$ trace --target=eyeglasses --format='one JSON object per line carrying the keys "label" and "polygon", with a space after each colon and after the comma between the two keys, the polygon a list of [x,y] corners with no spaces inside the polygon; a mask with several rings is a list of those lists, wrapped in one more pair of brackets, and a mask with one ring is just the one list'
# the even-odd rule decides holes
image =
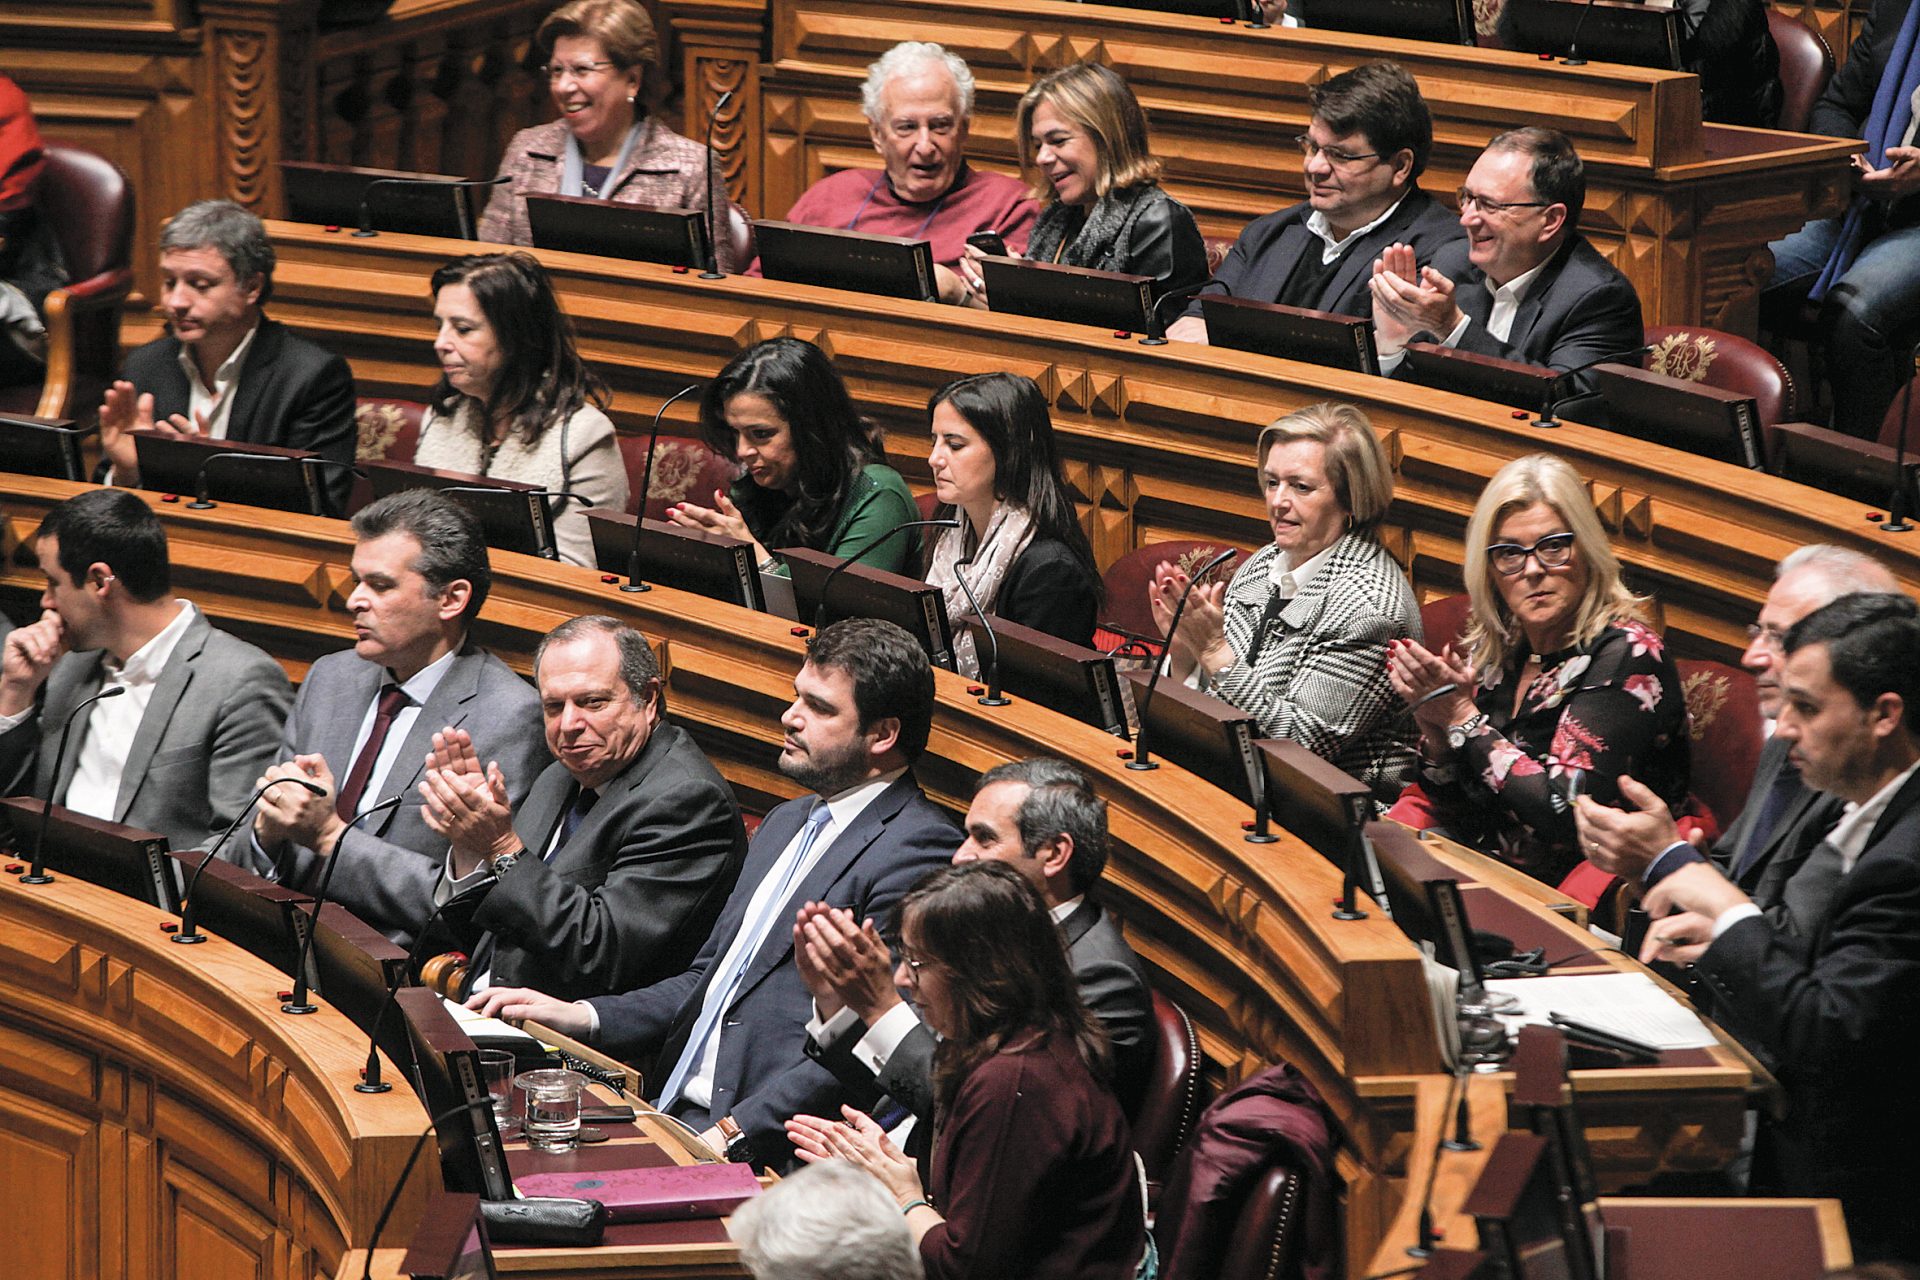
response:
{"label": "eyeglasses", "polygon": [[597,61],[564,64],[558,63],[547,64],[539,68],[550,82],[556,81],[570,75],[576,82],[584,82],[597,76],[601,71],[615,67],[617,64],[611,61]]}
{"label": "eyeglasses", "polygon": [[899,947],[895,952],[896,962],[904,966],[917,977],[923,966],[928,963],[925,959],[917,956],[903,947]]}
{"label": "eyeglasses", "polygon": [[1296,135],[1295,140],[1303,155],[1310,159],[1317,155],[1324,155],[1329,163],[1337,166],[1349,164],[1368,159],[1378,159],[1380,153],[1351,153],[1336,147],[1323,147],[1317,143],[1308,135]]}
{"label": "eyeglasses", "polygon": [[1783,650],[1786,634],[1785,630],[1771,624],[1749,624],[1746,629],[1750,646],[1757,642],[1770,649]]}
{"label": "eyeglasses", "polygon": [[1508,543],[1492,544],[1487,549],[1487,555],[1495,570],[1503,576],[1514,576],[1522,571],[1529,557],[1534,557],[1543,569],[1554,569],[1566,566],[1571,560],[1576,536],[1569,531],[1544,537],[1531,546]]}
{"label": "eyeglasses", "polygon": [[1512,210],[1524,208],[1546,208],[1553,202],[1534,201],[1506,202],[1493,201],[1477,194],[1465,187],[1460,187],[1456,193],[1459,208],[1464,214],[1470,205],[1478,209],[1483,215],[1491,217],[1505,214]]}

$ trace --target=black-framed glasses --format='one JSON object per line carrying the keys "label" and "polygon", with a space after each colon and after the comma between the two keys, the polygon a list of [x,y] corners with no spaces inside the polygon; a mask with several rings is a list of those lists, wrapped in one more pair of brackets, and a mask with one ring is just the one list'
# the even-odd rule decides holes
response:
{"label": "black-framed glasses", "polygon": [[1306,134],[1295,136],[1295,141],[1304,156],[1310,159],[1317,155],[1324,155],[1330,164],[1343,165],[1380,157],[1380,153],[1351,153],[1337,147],[1323,147]]}
{"label": "black-framed glasses", "polygon": [[1514,576],[1522,571],[1528,558],[1533,556],[1544,569],[1562,568],[1570,563],[1575,543],[1575,533],[1564,532],[1544,537],[1530,546],[1508,543],[1491,544],[1487,549],[1488,559],[1496,571],[1504,576]]}
{"label": "black-framed glasses", "polygon": [[918,956],[902,946],[895,949],[894,956],[897,964],[905,966],[916,978],[923,967],[929,962]]}
{"label": "black-framed glasses", "polygon": [[615,67],[616,63],[609,60],[572,63],[554,63],[543,65],[540,70],[550,82],[558,80],[570,74],[576,81],[585,81],[595,76],[598,72]]}
{"label": "black-framed glasses", "polygon": [[1524,208],[1545,208],[1554,202],[1534,201],[1504,202],[1490,200],[1475,193],[1463,186],[1456,191],[1458,206],[1463,213],[1467,211],[1469,205],[1476,207],[1484,216],[1499,216],[1512,210]]}

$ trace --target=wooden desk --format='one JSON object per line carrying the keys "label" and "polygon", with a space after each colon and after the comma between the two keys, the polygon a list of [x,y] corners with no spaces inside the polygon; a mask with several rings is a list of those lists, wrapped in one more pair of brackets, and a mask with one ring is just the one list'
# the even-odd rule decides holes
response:
{"label": "wooden desk", "polygon": [[[169,945],[158,910],[64,875],[48,886],[22,886],[14,874],[2,874],[0,888],[0,1160],[9,1192],[0,1204],[0,1228],[10,1277],[145,1276],[202,1280],[275,1276],[314,1280],[335,1275],[349,1250],[367,1244],[377,1216],[428,1117],[409,1089],[365,1096],[351,1090],[367,1052],[367,1039],[336,1011],[292,1018],[278,1011],[286,977],[223,939],[194,946]],[[395,1221],[410,1224],[439,1176],[429,1160],[412,1179]]]}

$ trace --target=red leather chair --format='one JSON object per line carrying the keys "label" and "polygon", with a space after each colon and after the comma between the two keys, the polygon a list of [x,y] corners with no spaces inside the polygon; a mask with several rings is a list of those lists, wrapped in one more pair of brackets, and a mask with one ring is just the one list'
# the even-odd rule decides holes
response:
{"label": "red leather chair", "polygon": [[1189,1017],[1178,1005],[1157,991],[1153,992],[1152,1059],[1130,1124],[1135,1148],[1146,1168],[1150,1201],[1156,1198],[1203,1107],[1203,1064],[1196,1032]]}
{"label": "red leather chair", "polygon": [[1235,243],[1235,237],[1221,237],[1203,236],[1207,265],[1209,273],[1216,273]]}
{"label": "red leather chair", "polygon": [[1763,347],[1736,335],[1698,326],[1651,326],[1644,330],[1645,340],[1653,349],[1645,359],[1645,367],[1652,372],[1754,397],[1762,430],[1796,418],[1799,411],[1797,389],[1787,367]]}
{"label": "red leather chair", "polygon": [[[739,476],[738,464],[714,452],[702,439],[663,435],[658,438],[658,451],[647,496],[645,517],[664,521],[666,508],[682,501],[691,501],[703,506],[712,506],[714,490],[727,490]],[[648,452],[647,436],[622,434],[617,437],[628,475],[631,503],[639,501]]]}
{"label": "red leather chair", "polygon": [[1437,653],[1450,642],[1458,649],[1470,618],[1470,599],[1466,592],[1430,600],[1419,607],[1425,646]]}
{"label": "red leather chair", "polygon": [[[920,519],[927,520],[934,519],[939,504],[937,497],[932,490],[923,493],[917,494],[915,499]],[[924,531],[933,533],[937,536],[938,531]]]}
{"label": "red leather chair", "polygon": [[[368,397],[357,400],[355,416],[357,439],[355,456],[357,461],[383,461],[412,462],[415,453],[427,404],[413,400]],[[363,477],[355,477],[346,512],[350,516],[372,501],[373,494],[370,481]]]}
{"label": "red leather chair", "polygon": [[[1093,646],[1105,652],[1135,643],[1146,653],[1159,653],[1159,629],[1154,621],[1147,591],[1158,564],[1170,560],[1192,573],[1217,554],[1230,549],[1227,544],[1196,540],[1180,540],[1147,545],[1117,559],[1103,574],[1104,602],[1102,616],[1095,629]],[[1216,579],[1229,579],[1247,553],[1234,549],[1236,554],[1216,572]]]}
{"label": "red leather chair", "polygon": [[1304,1220],[1305,1181],[1290,1167],[1270,1164],[1257,1175],[1247,1192],[1226,1244],[1217,1275],[1219,1280],[1291,1280],[1300,1273]]}
{"label": "red leather chair", "polygon": [[[1909,382],[1895,396],[1882,422],[1878,443],[1897,450],[1901,445],[1902,423],[1906,423],[1906,447],[1910,456],[1920,449],[1920,388]],[[1920,378],[1920,373],[1915,373],[1914,378]]]}
{"label": "red leather chair", "polygon": [[1691,790],[1696,803],[1706,808],[1720,832],[1731,826],[1746,801],[1764,743],[1755,681],[1744,669],[1709,660],[1677,659],[1676,663],[1687,703],[1692,751]]}
{"label": "red leather chair", "polygon": [[49,294],[43,307],[48,336],[48,364],[41,386],[12,388],[0,393],[0,411],[90,422],[118,368],[121,305],[132,289],[131,244],[134,200],[128,178],[114,163],[95,153],[78,147],[48,145],[36,199],[52,226],[68,271],[70,284]]}
{"label": "red leather chair", "polygon": [[1766,9],[1769,31],[1779,51],[1779,70],[1784,92],[1777,128],[1792,132],[1806,132],[1812,107],[1825,89],[1835,70],[1835,57],[1826,39],[1813,28],[1769,5]]}

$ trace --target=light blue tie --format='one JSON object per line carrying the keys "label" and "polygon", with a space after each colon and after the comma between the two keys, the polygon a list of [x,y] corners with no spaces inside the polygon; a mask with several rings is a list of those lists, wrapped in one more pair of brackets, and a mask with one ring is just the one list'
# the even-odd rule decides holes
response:
{"label": "light blue tie", "polygon": [[743,975],[764,943],[767,930],[780,917],[819,836],[831,818],[831,812],[824,800],[816,800],[801,832],[797,847],[784,866],[769,871],[779,876],[775,891],[766,898],[759,913],[742,934],[749,941],[735,951],[733,961],[709,985],[703,1007],[683,1052],[670,1074],[655,1104],[664,1110],[672,1106],[702,1059],[707,1042],[724,1010],[728,1007]]}

